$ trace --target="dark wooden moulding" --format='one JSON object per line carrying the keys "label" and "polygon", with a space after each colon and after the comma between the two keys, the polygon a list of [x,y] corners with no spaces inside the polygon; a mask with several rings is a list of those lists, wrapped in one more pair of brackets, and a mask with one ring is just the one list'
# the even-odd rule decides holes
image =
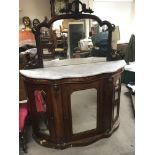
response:
{"label": "dark wooden moulding", "polygon": [[[119,107],[120,103],[121,81],[120,79],[123,69],[119,69],[117,72],[111,73],[106,73],[94,76],[77,78],[69,78],[57,80],[34,79],[25,77],[23,76],[27,92],[28,100],[29,98],[28,104],[32,121],[33,136],[36,141],[40,144],[44,146],[62,149],[73,146],[84,146],[92,143],[102,138],[108,137],[118,128],[119,124]],[[75,91],[89,89],[94,87],[97,91],[97,125],[96,129],[86,131],[81,133],[73,134],[72,127],[72,123],[71,100],[71,94]],[[47,116],[49,124],[49,128],[50,134],[48,135],[40,133],[38,129],[38,117],[37,113],[34,92],[36,90],[44,91],[46,95],[47,112]],[[117,106],[117,113],[114,118],[114,107]],[[119,97],[115,101],[115,92],[117,91]]]}

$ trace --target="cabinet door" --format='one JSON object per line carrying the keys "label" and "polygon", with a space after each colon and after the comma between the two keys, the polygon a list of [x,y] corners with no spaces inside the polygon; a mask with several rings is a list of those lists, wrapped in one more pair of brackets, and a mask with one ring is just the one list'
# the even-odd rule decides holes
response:
{"label": "cabinet door", "polygon": [[97,89],[93,88],[88,88],[90,89],[79,90],[72,92],[70,96],[71,106],[72,124],[72,133],[75,134],[94,129],[98,128],[97,127]]}
{"label": "cabinet door", "polygon": [[100,81],[96,81],[98,82],[92,82],[73,84],[68,84],[64,85],[62,89],[63,95],[62,94],[63,100],[63,106],[65,121],[65,131],[68,138],[68,142],[70,140],[77,140],[81,138],[82,137],[89,137],[89,136],[99,132],[100,130],[101,124],[100,119],[101,121],[101,113],[102,109],[100,105],[101,104],[103,105],[102,97],[100,91],[101,93],[101,85]]}
{"label": "cabinet door", "polygon": [[27,85],[29,104],[30,113],[32,121],[33,131],[36,136],[41,138],[42,139],[46,139],[42,142],[46,142],[46,140],[53,140],[55,136],[53,118],[53,112],[52,107],[50,103],[50,87],[49,87],[42,85],[37,85],[27,84]]}

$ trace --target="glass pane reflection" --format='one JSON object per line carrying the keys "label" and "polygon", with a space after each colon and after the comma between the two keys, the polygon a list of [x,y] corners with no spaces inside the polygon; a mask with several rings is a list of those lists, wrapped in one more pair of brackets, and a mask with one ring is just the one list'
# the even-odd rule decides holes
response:
{"label": "glass pane reflection", "polygon": [[115,91],[115,102],[118,98],[119,100],[119,91]]}
{"label": "glass pane reflection", "polygon": [[34,92],[35,98],[36,108],[38,119],[37,118],[38,122],[39,132],[49,135],[48,120],[46,108],[47,109],[46,101],[45,103],[46,93],[43,91],[37,90]]}
{"label": "glass pane reflection", "polygon": [[97,125],[97,90],[95,89],[85,89],[87,90],[82,90],[74,92],[71,95],[71,100],[72,118],[72,125],[73,133],[77,133],[93,129],[95,129]]}
{"label": "glass pane reflection", "polygon": [[114,107],[114,111],[113,114],[114,112],[113,116],[113,120],[115,120],[117,117],[117,103]]}

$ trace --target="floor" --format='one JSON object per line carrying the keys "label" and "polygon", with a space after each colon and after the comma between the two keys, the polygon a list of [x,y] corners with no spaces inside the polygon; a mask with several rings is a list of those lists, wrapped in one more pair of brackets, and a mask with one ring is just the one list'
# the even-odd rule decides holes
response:
{"label": "floor", "polygon": [[[83,147],[76,147],[68,148],[64,150],[58,150],[41,146],[34,141],[31,136],[31,128],[29,128],[28,139],[27,145],[28,147],[28,151],[27,155],[134,155],[135,153],[135,121],[132,108],[131,101],[129,97],[128,91],[124,84],[123,86],[122,84],[121,100],[120,109],[120,125],[118,129],[111,137],[106,139],[102,139],[90,145]],[[25,153],[20,149],[20,155],[24,155]]]}

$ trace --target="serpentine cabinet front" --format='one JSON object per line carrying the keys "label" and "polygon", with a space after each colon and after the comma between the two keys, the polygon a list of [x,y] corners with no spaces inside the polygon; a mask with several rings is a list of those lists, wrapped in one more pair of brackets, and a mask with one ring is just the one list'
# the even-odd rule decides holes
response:
{"label": "serpentine cabinet front", "polygon": [[[44,146],[52,147],[62,149],[73,146],[82,146],[87,145],[105,137],[109,137],[113,132],[119,125],[119,107],[120,103],[121,81],[120,79],[123,69],[119,69],[117,72],[111,73],[106,73],[98,75],[86,77],[76,78],[68,78],[56,80],[49,80],[29,78],[25,76],[22,76],[24,80],[27,92],[29,109],[32,122],[33,136],[36,141],[40,144]],[[96,104],[92,106],[96,107],[94,114],[95,122],[94,128],[89,129],[89,125],[85,125],[85,130],[81,130],[80,124],[75,125],[76,120],[78,124],[78,122],[76,113],[85,102],[87,102],[88,94],[83,98],[78,95],[83,94],[90,93],[96,94]],[[78,102],[76,109],[72,110],[72,102],[74,102],[74,96],[77,95],[77,99],[81,100],[81,106]],[[82,111],[87,112],[89,108],[89,101],[88,106],[81,109],[80,112],[82,116]],[[75,114],[75,123],[73,117]],[[89,123],[89,121],[85,121],[85,123]],[[93,111],[93,107],[91,110]]]}

